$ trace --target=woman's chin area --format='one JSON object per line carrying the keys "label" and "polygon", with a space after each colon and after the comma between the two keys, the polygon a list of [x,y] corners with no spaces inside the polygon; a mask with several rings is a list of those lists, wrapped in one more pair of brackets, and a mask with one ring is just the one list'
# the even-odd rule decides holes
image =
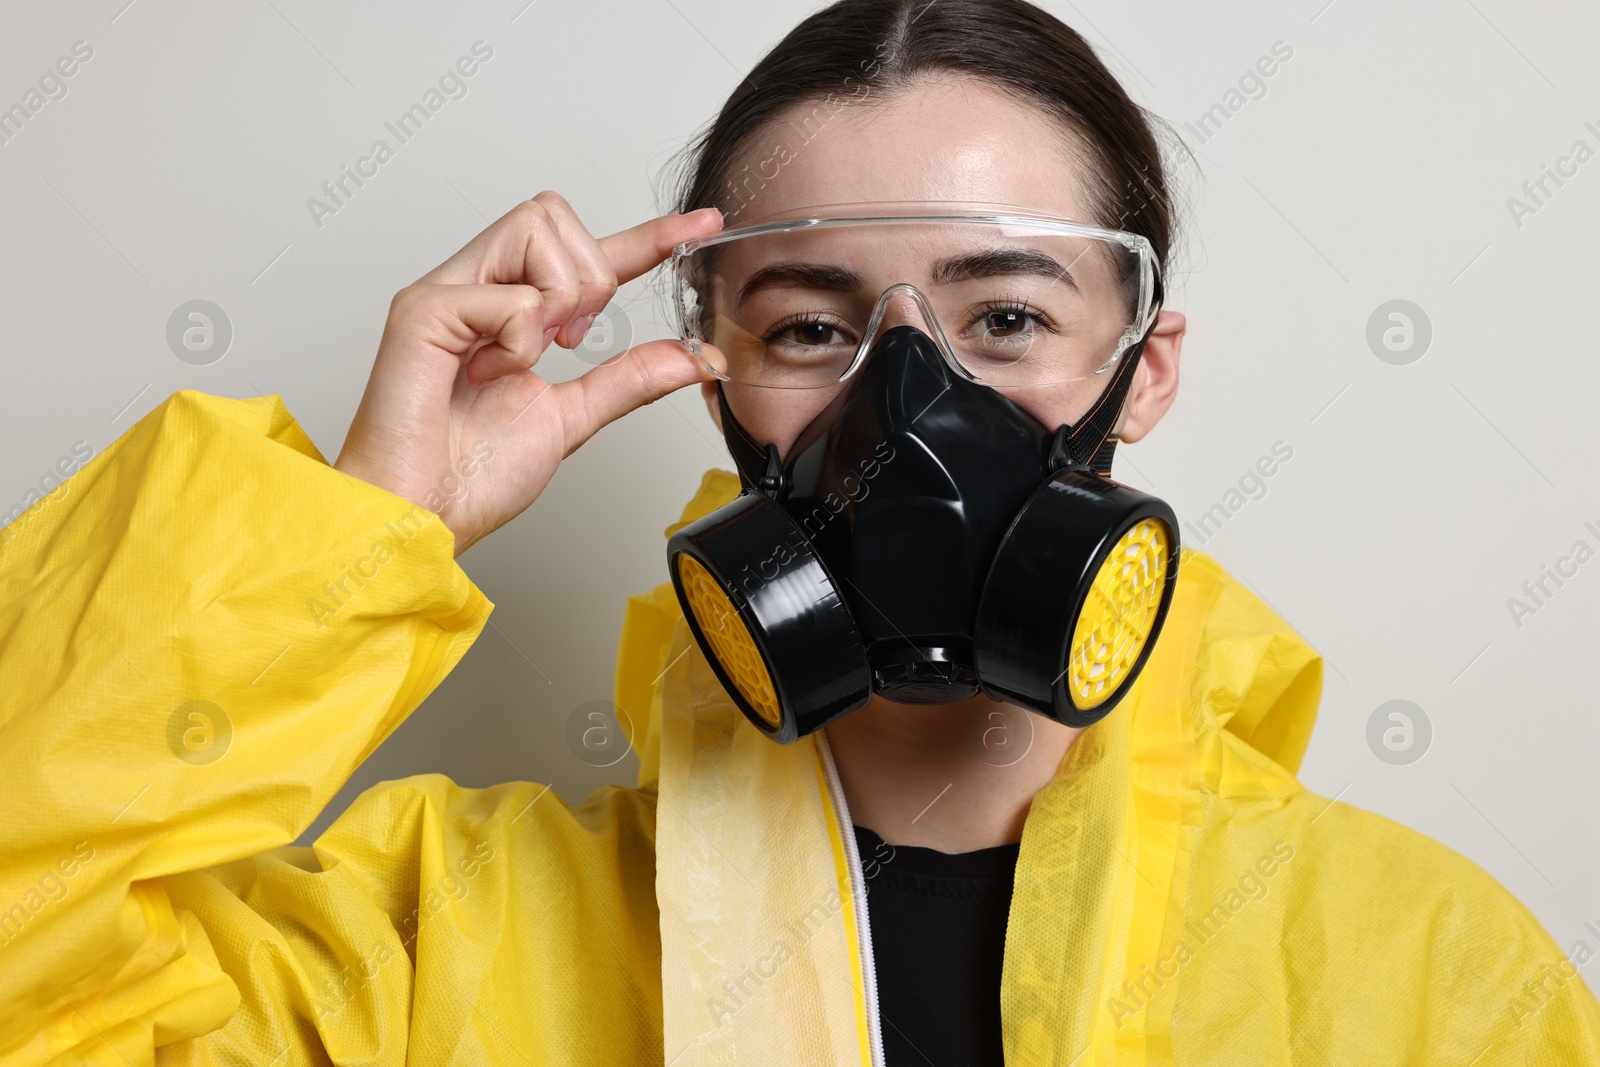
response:
{"label": "woman's chin area", "polygon": [[[1014,704],[1000,702],[982,694],[937,705],[904,703],[876,694],[866,706],[835,720],[824,728],[848,794],[853,795],[851,817],[893,844],[918,845],[955,853],[1019,841],[1029,798],[1053,778],[1074,739],[1082,732]],[[875,788],[851,788],[866,786],[869,775]]]}

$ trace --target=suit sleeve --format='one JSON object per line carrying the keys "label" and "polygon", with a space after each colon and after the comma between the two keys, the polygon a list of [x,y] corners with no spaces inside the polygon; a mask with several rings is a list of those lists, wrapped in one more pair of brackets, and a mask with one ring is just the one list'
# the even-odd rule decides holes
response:
{"label": "suit sleeve", "polygon": [[[152,1063],[156,1051],[220,1029],[254,993],[239,986],[296,961],[273,959],[269,941],[252,935],[252,878],[268,884],[316,864],[311,849],[289,849],[354,770],[448,674],[479,634],[493,605],[454,562],[454,537],[435,514],[330,467],[276,397],[234,400],[183,390],[169,397],[70,479],[0,532],[0,882],[0,1063]],[[389,931],[420,874],[392,864],[380,872],[392,885],[349,878],[273,920],[281,928],[298,928],[328,956],[370,953],[377,945],[314,929],[333,909],[362,937]],[[371,1030],[402,1005],[410,968],[396,966],[380,995],[341,1001],[324,983],[322,1007],[340,1033]],[[310,984],[276,983],[286,1018],[317,1019]],[[214,1044],[204,1059],[264,1063],[251,1051]],[[292,1023],[299,1044],[321,1044],[318,1028]]]}

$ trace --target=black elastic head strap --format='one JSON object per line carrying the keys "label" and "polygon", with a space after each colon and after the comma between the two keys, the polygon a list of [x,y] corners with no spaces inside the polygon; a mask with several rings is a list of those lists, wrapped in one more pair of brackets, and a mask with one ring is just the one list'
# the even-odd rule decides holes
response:
{"label": "black elastic head strap", "polygon": [[1124,353],[1111,379],[1095,403],[1075,425],[1061,427],[1053,460],[1059,463],[1086,466],[1102,477],[1110,477],[1112,461],[1118,437],[1113,433],[1148,337],[1143,338]]}
{"label": "black elastic head strap", "polygon": [[1124,354],[1112,378],[1096,403],[1074,426],[1060,428],[1052,455],[1053,460],[1065,464],[1082,464],[1102,477],[1109,478],[1116,445],[1120,438],[1113,432],[1144,349],[1152,332],[1164,298],[1164,287],[1158,270],[1154,280],[1152,304],[1154,309],[1150,325],[1137,343]]}
{"label": "black elastic head strap", "polygon": [[760,445],[738,421],[733,414],[727,400],[722,380],[718,379],[716,384],[721,422],[730,455],[734,462],[743,490],[761,487],[763,479],[768,467],[768,446]]}

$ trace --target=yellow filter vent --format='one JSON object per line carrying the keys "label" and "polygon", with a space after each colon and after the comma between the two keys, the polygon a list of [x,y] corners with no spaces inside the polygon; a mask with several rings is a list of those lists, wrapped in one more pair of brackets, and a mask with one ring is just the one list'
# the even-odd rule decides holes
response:
{"label": "yellow filter vent", "polygon": [[1151,634],[1168,577],[1169,533],[1161,519],[1146,518],[1129,529],[1107,556],[1095,577],[1076,624],[1068,654],[1068,688],[1074,704],[1080,711],[1093,709],[1115,694],[1134,667]]}
{"label": "yellow filter vent", "polygon": [[689,606],[719,665],[733,681],[740,694],[771,727],[778,728],[781,722],[777,696],[764,660],[744,622],[720,585],[699,561],[686,553],[678,553],[679,575]]}

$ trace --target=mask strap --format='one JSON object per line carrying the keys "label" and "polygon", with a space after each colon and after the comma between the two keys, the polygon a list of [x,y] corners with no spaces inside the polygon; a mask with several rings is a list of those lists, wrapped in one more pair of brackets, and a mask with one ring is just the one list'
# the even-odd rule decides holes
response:
{"label": "mask strap", "polygon": [[1149,331],[1124,354],[1111,380],[1092,408],[1074,425],[1063,425],[1058,431],[1051,450],[1050,463],[1053,468],[1072,466],[1086,467],[1101,477],[1109,478],[1116,445],[1119,439],[1113,431],[1154,323],[1153,320]]}
{"label": "mask strap", "polygon": [[725,429],[724,437],[740,478],[742,489],[758,489],[771,495],[786,488],[776,445],[761,446],[736,419],[727,401],[722,380],[718,379],[716,384],[721,422]]}
{"label": "mask strap", "polygon": [[1074,465],[1084,465],[1101,477],[1109,478],[1116,445],[1120,438],[1112,431],[1121,412],[1128,388],[1164,302],[1165,291],[1160,271],[1155,271],[1151,322],[1144,335],[1124,356],[1112,379],[1094,407],[1074,426],[1062,426],[1057,432],[1050,456],[1052,468]]}

